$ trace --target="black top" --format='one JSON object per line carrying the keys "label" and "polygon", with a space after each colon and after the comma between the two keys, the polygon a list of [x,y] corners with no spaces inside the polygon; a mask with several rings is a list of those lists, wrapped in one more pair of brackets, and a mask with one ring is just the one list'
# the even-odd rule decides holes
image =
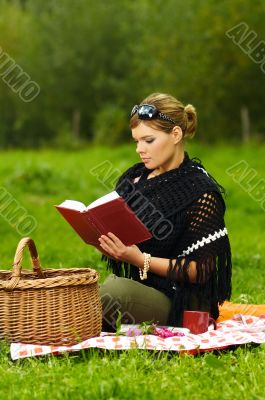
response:
{"label": "black top", "polygon": [[[186,151],[185,156],[179,167],[147,180],[150,170],[142,163],[137,163],[122,174],[117,183],[116,190],[123,198],[145,225],[153,234],[152,238],[137,245],[141,251],[149,253],[154,257],[169,258],[167,278],[148,272],[148,279],[140,281],[138,267],[103,257],[108,260],[108,266],[116,275],[131,278],[161,291],[167,295],[172,301],[171,313],[168,323],[172,325],[181,326],[183,310],[200,310],[209,311],[215,320],[219,315],[218,304],[222,304],[225,299],[229,299],[231,294],[231,270],[232,266],[230,245],[224,221],[225,205],[222,194],[224,189],[207,172],[198,159],[190,159]],[[196,261],[196,283],[190,283],[188,273],[190,261]],[[133,181],[140,176],[137,182]]]}

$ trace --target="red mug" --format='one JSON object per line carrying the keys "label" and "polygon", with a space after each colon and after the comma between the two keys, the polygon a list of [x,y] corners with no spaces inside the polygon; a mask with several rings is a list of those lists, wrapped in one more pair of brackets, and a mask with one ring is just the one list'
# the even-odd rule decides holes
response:
{"label": "red mug", "polygon": [[217,328],[216,323],[214,319],[210,317],[208,312],[194,311],[184,311],[183,316],[183,326],[184,328],[188,328],[192,334],[198,334],[203,333],[208,331],[209,325],[213,324],[215,330]]}

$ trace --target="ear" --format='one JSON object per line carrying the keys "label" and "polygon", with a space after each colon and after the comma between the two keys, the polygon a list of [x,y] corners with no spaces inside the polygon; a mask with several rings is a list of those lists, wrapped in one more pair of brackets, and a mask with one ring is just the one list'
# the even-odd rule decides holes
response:
{"label": "ear", "polygon": [[182,129],[178,126],[174,126],[174,128],[173,128],[171,133],[173,137],[174,144],[175,144],[179,143],[182,139],[183,138],[183,134]]}

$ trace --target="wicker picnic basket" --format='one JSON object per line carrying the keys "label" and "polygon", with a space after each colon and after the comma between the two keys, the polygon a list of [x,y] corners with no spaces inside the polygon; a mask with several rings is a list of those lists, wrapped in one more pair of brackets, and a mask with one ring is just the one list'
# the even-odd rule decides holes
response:
{"label": "wicker picnic basket", "polygon": [[[99,276],[95,270],[89,268],[57,269],[42,269],[34,241],[30,238],[23,238],[19,243],[16,251],[12,271],[0,270],[0,338],[4,338],[11,342],[17,342],[53,345],[72,345],[89,338],[99,335],[101,331],[102,313],[98,282]],[[23,270],[21,265],[25,247],[29,248],[32,263],[33,271]]]}

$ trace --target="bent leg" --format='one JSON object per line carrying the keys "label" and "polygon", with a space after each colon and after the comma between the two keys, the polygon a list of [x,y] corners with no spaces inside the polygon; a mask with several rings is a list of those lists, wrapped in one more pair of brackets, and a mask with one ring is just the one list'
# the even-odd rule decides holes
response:
{"label": "bent leg", "polygon": [[100,292],[103,311],[103,330],[115,330],[116,322],[119,312],[121,313],[121,322],[129,324],[140,323],[144,321],[152,321],[161,325],[167,324],[171,303],[170,299],[163,293],[153,288],[144,285],[136,281],[129,279],[110,275],[100,287]]}

